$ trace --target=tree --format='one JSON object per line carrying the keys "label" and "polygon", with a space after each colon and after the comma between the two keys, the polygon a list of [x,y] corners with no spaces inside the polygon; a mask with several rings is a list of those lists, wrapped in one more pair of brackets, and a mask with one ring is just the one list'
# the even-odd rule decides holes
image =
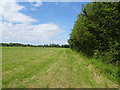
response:
{"label": "tree", "polygon": [[120,60],[119,58],[118,60],[120,53],[120,48],[119,50],[120,42],[120,32],[119,28],[120,22],[120,12],[119,8],[120,6],[120,2],[96,2],[98,3],[95,2],[91,3],[90,3],[85,6],[83,6],[83,8],[82,12],[78,15],[78,19],[76,21],[72,30],[72,33],[70,34],[70,38],[68,41],[69,44],[71,49],[79,52],[83,52],[84,54],[88,56],[103,57],[104,59],[104,61],[111,62],[115,61],[116,62]]}

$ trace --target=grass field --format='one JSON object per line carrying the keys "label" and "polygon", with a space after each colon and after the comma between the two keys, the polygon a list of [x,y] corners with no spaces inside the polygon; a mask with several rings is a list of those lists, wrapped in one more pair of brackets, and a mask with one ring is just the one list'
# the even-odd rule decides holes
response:
{"label": "grass field", "polygon": [[83,59],[80,55],[75,52],[71,51],[70,49],[60,48],[49,48],[29,47],[3,47],[3,51],[2,56],[3,54],[2,69],[2,87],[5,88],[112,88],[116,87],[117,89],[117,84],[111,81],[106,77],[102,75],[101,74],[97,69],[95,69],[93,65],[88,63],[87,61]]}

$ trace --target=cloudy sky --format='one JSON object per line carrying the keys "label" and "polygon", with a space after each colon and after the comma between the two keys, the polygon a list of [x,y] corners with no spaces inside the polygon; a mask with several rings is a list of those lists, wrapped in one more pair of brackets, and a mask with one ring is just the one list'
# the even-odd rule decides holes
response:
{"label": "cloudy sky", "polygon": [[12,2],[7,2],[7,0],[2,0],[0,3],[0,16],[2,16],[2,20],[0,23],[2,26],[2,40],[0,40],[0,42],[5,42],[9,43],[12,42],[16,43],[20,43],[39,44],[48,44],[52,43],[61,44],[67,44],[67,40],[69,39],[69,35],[76,19],[77,19],[77,16],[80,12],[82,8],[82,4],[87,4],[87,2],[35,2],[28,0],[30,2],[16,2],[16,0],[12,0]]}

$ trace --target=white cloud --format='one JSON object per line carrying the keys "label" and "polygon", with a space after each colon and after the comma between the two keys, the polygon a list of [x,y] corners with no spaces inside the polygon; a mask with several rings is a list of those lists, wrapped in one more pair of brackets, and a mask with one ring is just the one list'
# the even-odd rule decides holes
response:
{"label": "white cloud", "polygon": [[3,32],[2,31],[3,38],[3,42],[27,42],[31,43],[29,42],[36,44],[43,44],[58,43],[60,44],[67,43],[63,40],[61,39],[63,38],[58,35],[64,33],[65,32],[61,29],[63,28],[55,24],[50,23],[48,24],[31,25],[25,24],[15,24],[17,25],[10,23],[4,22],[3,24],[2,22]]}
{"label": "white cloud", "polygon": [[42,5],[42,3],[40,2],[35,2],[37,3],[33,5],[36,7],[38,7]]}
{"label": "white cloud", "polygon": [[[2,41],[0,37],[0,40],[2,42],[19,42],[24,43],[41,44],[48,44],[52,43],[65,44],[66,42],[66,40],[61,36],[60,35],[65,32],[64,31],[61,26],[51,23],[47,23],[35,25],[32,25],[32,22],[36,22],[37,20],[34,19],[29,16],[26,15],[20,12],[20,11],[24,9],[25,7],[22,6],[17,3],[17,0],[12,0],[12,2],[8,2],[8,0],[1,0],[0,3],[0,16],[2,16],[4,20],[2,21],[4,22],[0,22],[0,26],[1,24],[2,28],[0,28],[0,33],[2,33]],[[38,2],[32,6],[37,7],[41,5],[42,4],[40,0],[29,0],[29,2]],[[22,24],[15,24],[16,22],[20,23]]]}
{"label": "white cloud", "polygon": [[[34,7],[38,7],[42,5],[42,1],[40,0],[28,0],[26,1],[31,2]],[[35,4],[32,3],[35,2]]]}
{"label": "white cloud", "polygon": [[17,4],[16,0],[12,0],[12,2],[8,2],[8,0],[1,0],[0,3],[0,16],[2,16],[4,20],[8,21],[9,22],[14,22],[12,23],[16,22],[23,23],[29,23],[37,21],[36,20],[32,18],[31,17],[24,14],[19,11],[25,8],[24,7],[18,4]]}

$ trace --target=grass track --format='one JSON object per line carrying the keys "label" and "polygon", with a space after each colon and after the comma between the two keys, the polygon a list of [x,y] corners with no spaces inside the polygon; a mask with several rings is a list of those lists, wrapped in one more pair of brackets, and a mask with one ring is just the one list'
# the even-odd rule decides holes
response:
{"label": "grass track", "polygon": [[3,66],[2,71],[3,69],[2,77],[3,75],[3,80],[2,84],[3,88],[11,88],[9,87],[18,88],[63,88],[109,88],[113,87],[112,88],[116,87],[117,89],[117,84],[109,80],[105,77],[104,77],[90,64],[81,58],[77,53],[70,50],[71,49],[57,48],[43,48],[25,47],[3,47],[3,59],[2,64]]}

